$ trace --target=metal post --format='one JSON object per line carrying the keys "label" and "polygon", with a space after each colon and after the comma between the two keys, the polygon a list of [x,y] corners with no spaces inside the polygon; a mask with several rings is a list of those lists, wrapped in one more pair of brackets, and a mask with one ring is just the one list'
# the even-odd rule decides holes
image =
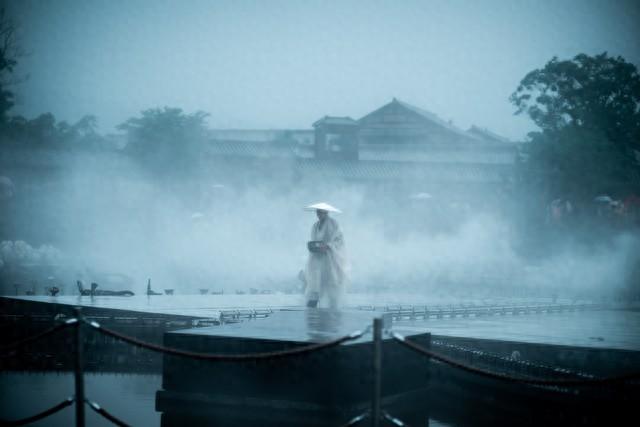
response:
{"label": "metal post", "polygon": [[81,321],[81,307],[75,307],[74,309],[77,322],[75,328],[75,349],[76,353],[74,369],[75,371],[75,401],[76,427],[85,427],[85,398],[83,372],[83,341],[82,332],[83,324]]}
{"label": "metal post", "polygon": [[[428,370],[427,385],[431,390],[431,376],[434,368],[433,367],[432,359],[430,356],[427,360],[428,366]],[[429,427],[429,421],[431,412],[432,400],[428,400],[425,402],[426,418],[427,422],[425,427]],[[431,351],[432,347],[432,335],[430,331],[427,335],[427,341],[425,344],[425,348]],[[429,392],[428,396],[431,394]]]}
{"label": "metal post", "polygon": [[371,416],[372,424],[373,427],[379,427],[381,416],[381,389],[382,361],[382,338],[383,318],[374,318],[373,323],[373,390]]}

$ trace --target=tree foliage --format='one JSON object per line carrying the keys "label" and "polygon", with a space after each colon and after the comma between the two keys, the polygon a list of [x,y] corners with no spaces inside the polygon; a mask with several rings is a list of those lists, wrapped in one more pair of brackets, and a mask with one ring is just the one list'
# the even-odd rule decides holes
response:
{"label": "tree foliage", "polygon": [[594,56],[581,54],[570,60],[559,60],[554,57],[543,68],[532,71],[524,77],[510,99],[517,108],[516,114],[527,113],[542,131],[530,134],[531,138],[525,149],[528,156],[525,166],[528,178],[536,177],[555,197],[581,194],[585,197],[598,192],[628,191],[638,172],[637,156],[640,149],[640,78],[636,66],[627,62],[621,57],[611,57],[604,53]]}
{"label": "tree foliage", "polygon": [[186,114],[179,108],[164,107],[142,111],[140,116],[131,118],[117,127],[126,132],[128,141],[126,151],[148,169],[155,173],[163,175],[173,175],[177,173],[185,173],[194,168],[201,147],[207,131],[206,122],[208,114],[200,111],[190,114]]}
{"label": "tree foliage", "polygon": [[524,150],[528,160],[519,166],[526,183],[533,184],[542,189],[550,198],[565,197],[586,201],[601,193],[620,195],[628,191],[633,180],[637,178],[637,166],[634,159],[615,147],[609,140],[600,133],[573,126],[567,126],[555,132],[533,133]]}
{"label": "tree foliage", "polygon": [[0,9],[0,124],[6,122],[7,118],[7,114],[14,104],[14,93],[8,89],[9,83],[9,77],[12,75],[17,64],[17,59],[20,54],[17,44],[16,37],[16,25],[7,17],[4,9]]}
{"label": "tree foliage", "polygon": [[54,115],[50,113],[44,113],[31,120],[18,115],[9,117],[3,127],[2,131],[4,143],[14,148],[37,149],[43,148],[54,149],[110,149],[104,137],[97,132],[97,118],[92,115],[85,115],[75,123],[71,124],[65,121],[57,121]]}
{"label": "tree foliage", "polygon": [[555,56],[543,69],[535,70],[527,74],[510,98],[518,109],[517,113],[527,113],[542,130],[555,131],[570,125],[578,126],[605,132],[605,136],[615,142],[631,142],[640,127],[640,78],[636,66],[627,62],[621,57],[612,58],[605,53],[592,57],[581,53],[572,60],[559,61]]}

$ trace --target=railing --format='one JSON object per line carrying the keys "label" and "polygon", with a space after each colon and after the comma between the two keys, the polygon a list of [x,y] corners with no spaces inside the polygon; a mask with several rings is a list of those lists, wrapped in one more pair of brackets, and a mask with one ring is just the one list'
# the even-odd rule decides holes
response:
{"label": "railing", "polygon": [[128,425],[95,402],[85,397],[82,345],[85,327],[135,346],[160,353],[197,360],[235,362],[258,361],[278,358],[293,357],[338,346],[346,342],[358,339],[369,332],[373,334],[372,384],[371,409],[349,420],[344,426],[355,426],[370,418],[372,427],[379,427],[382,420],[397,426],[408,426],[404,422],[382,409],[381,399],[382,391],[382,348],[383,334],[389,335],[394,341],[410,350],[426,357],[470,373],[506,382],[543,386],[580,387],[589,387],[605,385],[616,385],[640,380],[640,372],[613,377],[601,378],[591,375],[582,375],[578,378],[546,379],[509,375],[472,366],[458,361],[412,342],[397,332],[390,330],[383,330],[383,318],[374,318],[372,325],[350,334],[330,341],[279,351],[248,354],[212,354],[187,351],[142,341],[107,328],[82,316],[80,308],[76,308],[76,316],[33,336],[0,347],[0,354],[6,356],[15,353],[18,349],[55,334],[67,328],[74,328],[75,354],[74,372],[75,386],[75,395],[37,414],[18,420],[0,420],[1,426],[16,426],[28,424],[45,418],[75,404],[75,425],[81,427],[85,426],[85,405],[114,424],[120,426]]}
{"label": "railing", "polygon": [[477,304],[438,305],[429,306],[423,305],[394,305],[376,306],[366,305],[358,306],[357,309],[365,311],[381,311],[392,316],[393,320],[423,320],[462,317],[474,317],[531,314],[556,313],[589,310],[599,310],[605,308],[604,304],[590,303],[574,303],[570,304],[544,303],[531,303],[527,304],[517,303],[495,304]]}

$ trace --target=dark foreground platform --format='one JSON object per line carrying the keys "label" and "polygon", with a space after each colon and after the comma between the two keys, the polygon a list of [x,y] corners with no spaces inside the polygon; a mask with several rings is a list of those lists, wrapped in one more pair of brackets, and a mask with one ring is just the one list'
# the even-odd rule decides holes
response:
{"label": "dark foreground platform", "polygon": [[[372,334],[368,333],[361,337],[335,347],[318,350],[307,354],[251,361],[227,362],[193,360],[174,356],[165,356],[163,371],[163,389],[157,393],[157,410],[163,412],[163,426],[184,424],[186,416],[192,425],[229,422],[234,416],[247,422],[247,415],[255,416],[254,422],[264,425],[291,423],[295,425],[326,425],[330,420],[338,425],[367,410],[371,404],[373,385],[373,357]],[[374,313],[314,309],[278,312],[266,319],[235,324],[170,332],[165,334],[165,346],[205,353],[230,354],[243,354],[273,352],[330,341],[364,329],[372,323]],[[382,345],[383,392],[382,396],[385,403],[417,393],[427,388],[429,363],[385,336]],[[413,341],[428,347],[431,339],[429,333],[417,333],[411,336]],[[391,326],[387,317],[386,328]]]}

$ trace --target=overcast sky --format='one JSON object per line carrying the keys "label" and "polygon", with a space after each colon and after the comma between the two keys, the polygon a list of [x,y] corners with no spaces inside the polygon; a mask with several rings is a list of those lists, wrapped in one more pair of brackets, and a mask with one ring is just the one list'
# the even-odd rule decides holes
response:
{"label": "overcast sky", "polygon": [[232,1],[4,0],[10,16],[20,25],[21,45],[30,54],[20,59],[19,73],[29,78],[16,88],[18,104],[14,111],[30,118],[51,111],[59,120],[75,121],[85,114],[97,115],[102,133],[114,132],[114,126],[148,108],[162,106],[181,107],[187,112],[202,110],[210,113],[209,126],[219,128],[309,128],[314,121],[325,115],[361,117],[395,97],[433,112],[465,129],[475,124],[516,140],[534,128],[528,118],[516,116],[508,98],[526,72],[543,66],[554,55],[564,59],[583,53],[594,54],[606,51],[640,65],[640,0],[346,1]]}

